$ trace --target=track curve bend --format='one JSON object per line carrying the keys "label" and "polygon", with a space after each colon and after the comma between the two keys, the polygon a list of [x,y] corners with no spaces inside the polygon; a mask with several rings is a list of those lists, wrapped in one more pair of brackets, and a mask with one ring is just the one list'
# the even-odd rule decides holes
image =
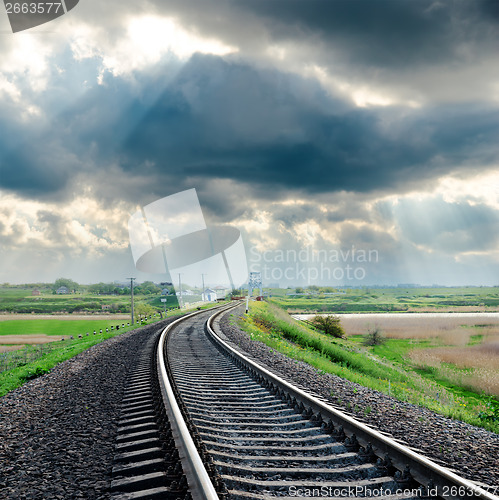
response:
{"label": "track curve bend", "polygon": [[163,395],[169,418],[181,423],[172,423],[173,433],[193,498],[251,499],[313,497],[386,498],[390,499],[449,498],[483,498],[491,500],[499,498],[337,410],[261,367],[235,350],[216,333],[214,323],[223,310],[216,312],[199,312],[177,321],[164,329],[158,348],[158,363]]}

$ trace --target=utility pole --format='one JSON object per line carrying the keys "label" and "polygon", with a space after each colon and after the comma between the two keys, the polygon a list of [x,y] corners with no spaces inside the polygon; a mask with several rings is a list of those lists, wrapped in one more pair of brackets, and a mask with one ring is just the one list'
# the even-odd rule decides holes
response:
{"label": "utility pole", "polygon": [[183,307],[182,306],[182,291],[181,278],[181,274],[183,273],[178,273],[179,279],[179,290],[180,294],[179,299],[179,308]]}
{"label": "utility pole", "polygon": [[202,300],[204,303],[205,299],[205,291],[204,276],[207,274],[203,274],[202,272]]}
{"label": "utility pole", "polygon": [[134,281],[136,278],[131,277],[126,279],[130,279],[131,289],[131,325],[135,324],[134,323]]}

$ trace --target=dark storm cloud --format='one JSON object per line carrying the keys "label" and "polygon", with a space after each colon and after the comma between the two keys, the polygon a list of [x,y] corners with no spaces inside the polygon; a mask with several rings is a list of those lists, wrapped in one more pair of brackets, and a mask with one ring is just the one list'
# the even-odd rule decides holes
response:
{"label": "dark storm cloud", "polygon": [[336,55],[341,52],[343,58],[350,60],[352,64],[362,63],[371,66],[392,66],[405,67],[412,64],[441,62],[458,56],[458,44],[489,46],[493,50],[497,18],[497,2],[493,0],[472,2],[464,0],[453,0],[442,2],[434,0],[333,0],[254,0],[250,2],[239,0],[239,6],[267,20],[267,28],[276,39],[293,40],[315,37],[329,45]]}
{"label": "dark storm cloud", "polygon": [[29,136],[14,148],[8,148],[0,153],[0,187],[33,196],[60,193],[67,189],[71,179],[81,175],[100,175],[112,165],[119,165],[124,177],[118,181],[125,185],[129,176],[130,190],[140,197],[140,192],[174,192],[186,187],[202,188],[209,180],[226,179],[245,184],[254,196],[287,196],[289,190],[313,193],[348,191],[367,192],[378,190],[388,191],[397,188],[400,192],[459,168],[493,165],[498,159],[499,111],[472,105],[415,110],[396,116],[397,110],[378,108],[369,109],[353,108],[347,102],[327,96],[319,85],[300,77],[275,71],[259,70],[239,62],[228,62],[219,57],[195,55],[172,81],[143,77],[140,94],[130,82],[108,76],[104,84],[90,91],[65,111],[54,118],[47,130]]}
{"label": "dark storm cloud", "polygon": [[[258,70],[245,65],[226,62],[216,57],[196,56],[186,66],[176,79],[136,124],[124,143],[130,169],[138,161],[148,160],[156,165],[158,172],[177,173],[201,183],[203,179],[220,178],[236,180],[265,189],[302,190],[310,193],[347,190],[364,192],[396,188],[437,177],[459,167],[467,168],[477,164],[490,165],[499,158],[495,140],[499,133],[499,112],[470,105],[454,108],[442,106],[410,113],[401,118],[394,117],[391,110],[349,109],[346,103],[326,96],[318,86],[302,101],[299,88],[306,83],[299,77]],[[124,122],[133,121],[133,117],[124,116]],[[387,129],[386,121],[393,122]]]}
{"label": "dark storm cloud", "polygon": [[0,187],[24,196],[35,197],[42,197],[46,194],[59,192],[65,188],[73,171],[71,167],[75,162],[71,153],[62,148],[57,139],[53,143],[53,137],[30,137],[28,141],[13,149],[6,145],[0,152]]}

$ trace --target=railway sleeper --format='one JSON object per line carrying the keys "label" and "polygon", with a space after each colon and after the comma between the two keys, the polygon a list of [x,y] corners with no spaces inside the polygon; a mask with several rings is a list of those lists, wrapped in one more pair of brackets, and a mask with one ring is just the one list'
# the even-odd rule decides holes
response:
{"label": "railway sleeper", "polygon": [[344,467],[328,468],[330,467],[316,468],[293,467],[293,466],[279,468],[270,466],[260,467],[245,465],[230,464],[225,462],[216,461],[214,462],[218,467],[222,474],[234,474],[238,477],[242,477],[253,478],[263,480],[287,478],[316,481],[323,482],[324,480],[345,479],[368,479],[380,477],[378,470],[370,464],[354,464]]}
{"label": "railway sleeper", "polygon": [[[363,463],[360,459],[359,455],[354,453],[341,453],[335,454],[307,456],[305,461],[299,461],[296,455],[275,455],[271,456],[265,455],[240,455],[211,449],[209,453],[215,460],[225,461],[230,460],[231,463],[246,462],[252,462],[256,464],[266,464],[272,467],[282,467],[301,466],[316,467],[322,465],[332,467],[350,464]],[[303,454],[299,459],[303,459]]]}
{"label": "railway sleeper", "polygon": [[285,492],[289,492],[291,486],[297,489],[304,490],[310,490],[315,489],[320,491],[321,489],[334,491],[347,490],[353,492],[362,492],[359,498],[377,496],[372,494],[381,491],[388,493],[394,493],[399,489],[392,477],[384,476],[372,479],[366,479],[342,481],[321,481],[319,485],[316,481],[310,481],[294,480],[290,481],[279,479],[266,481],[253,478],[240,477],[222,474],[222,477],[229,490],[242,491],[259,491],[276,492],[280,491]]}
{"label": "railway sleeper", "polygon": [[180,462],[164,407],[162,403],[156,372],[155,345],[160,336],[156,335],[147,342],[136,366],[127,379],[127,388],[124,393],[118,424],[111,487],[111,496],[112,500],[152,499],[157,498],[190,500],[190,496]]}

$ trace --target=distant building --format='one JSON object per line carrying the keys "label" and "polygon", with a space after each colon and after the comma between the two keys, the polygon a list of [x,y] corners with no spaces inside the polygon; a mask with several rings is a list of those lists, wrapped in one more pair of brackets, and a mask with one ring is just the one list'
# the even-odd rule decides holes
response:
{"label": "distant building", "polygon": [[169,291],[167,288],[165,288],[161,290],[161,295],[165,295],[163,296],[169,295],[170,292]]}
{"label": "distant building", "polygon": [[101,306],[102,310],[104,311],[111,310],[111,305],[107,304],[105,304]]}
{"label": "distant building", "polygon": [[229,290],[230,289],[224,286],[214,286],[212,290],[216,292],[217,298],[225,298]]}
{"label": "distant building", "polygon": [[41,294],[40,290],[36,289],[32,291],[32,296],[40,296]]}
{"label": "distant building", "polygon": [[215,290],[208,288],[203,292],[203,300],[206,301],[216,301],[217,297],[217,293]]}
{"label": "distant building", "polygon": [[68,288],[64,286],[61,286],[56,290],[56,294],[68,294],[69,292]]}

